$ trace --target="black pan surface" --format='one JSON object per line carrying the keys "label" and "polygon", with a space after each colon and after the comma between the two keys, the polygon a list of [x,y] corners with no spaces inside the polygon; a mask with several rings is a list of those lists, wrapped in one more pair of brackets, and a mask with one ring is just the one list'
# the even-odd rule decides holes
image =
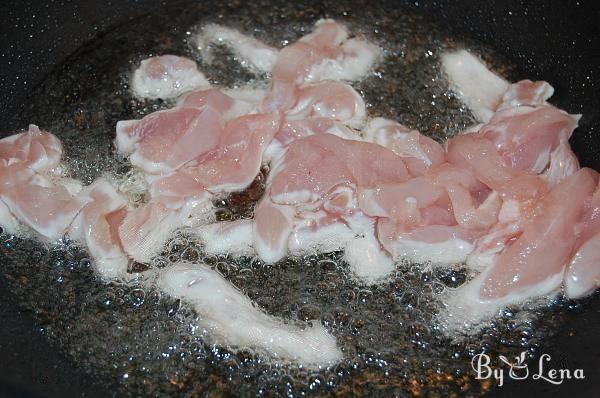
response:
{"label": "black pan surface", "polygon": [[[454,31],[458,37],[469,37],[485,43],[516,63],[527,78],[547,80],[554,85],[558,94],[553,102],[572,113],[582,113],[584,117],[571,142],[583,165],[600,169],[600,137],[597,126],[600,121],[600,97],[597,91],[600,85],[600,7],[593,2],[495,1],[485,3],[441,0],[435,1],[369,3],[370,7],[405,7],[428,15]],[[113,25],[123,23],[165,2],[153,0],[129,0],[112,3],[98,0],[83,0],[38,2],[9,0],[3,2],[0,17],[0,120],[2,135],[24,126],[16,125],[14,115],[26,103],[29,91],[79,46],[93,39]],[[77,368],[47,343],[43,335],[27,314],[15,307],[0,275],[0,396],[38,396],[53,397],[86,396],[99,397],[113,395],[79,372]],[[586,397],[597,396],[600,386],[600,298],[597,293],[579,311],[566,314],[566,321],[556,335],[544,343],[542,352],[549,353],[560,367],[572,369],[585,368],[586,379],[568,381],[558,387],[533,380],[510,383],[492,392],[496,396],[530,396],[534,395]],[[326,8],[336,8],[337,2],[315,3]]]}

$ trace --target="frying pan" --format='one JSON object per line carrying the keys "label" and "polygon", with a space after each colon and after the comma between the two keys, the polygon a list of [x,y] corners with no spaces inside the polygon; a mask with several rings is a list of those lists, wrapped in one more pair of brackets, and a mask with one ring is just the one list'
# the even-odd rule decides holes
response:
{"label": "frying pan", "polygon": [[[471,2],[467,0],[440,0],[436,1],[345,3],[349,7],[402,7],[424,14],[452,30],[457,37],[471,38],[485,43],[517,64],[523,77],[547,80],[555,86],[557,95],[552,102],[571,113],[582,113],[584,117],[570,142],[582,165],[600,169],[600,96],[597,91],[600,87],[600,8],[595,1],[563,2],[533,1],[505,1]],[[38,2],[23,0],[4,0],[0,17],[0,129],[3,134],[25,126],[16,125],[13,116],[27,101],[29,91],[79,46],[95,38],[112,25],[122,23],[166,2],[155,0],[120,0],[113,3],[100,0],[74,0]],[[49,345],[27,313],[23,313],[12,301],[4,281],[0,275],[0,397],[41,396],[45,397],[112,396],[111,392],[98,385]],[[597,396],[600,385],[600,294],[596,295],[585,302],[581,311],[567,313],[562,327],[554,336],[543,343],[541,351],[550,354],[558,367],[585,370],[586,379],[567,381],[558,387],[532,380],[507,383],[503,388],[494,390],[492,396],[528,396],[532,395],[586,397]],[[324,8],[336,9],[337,2],[325,3]]]}

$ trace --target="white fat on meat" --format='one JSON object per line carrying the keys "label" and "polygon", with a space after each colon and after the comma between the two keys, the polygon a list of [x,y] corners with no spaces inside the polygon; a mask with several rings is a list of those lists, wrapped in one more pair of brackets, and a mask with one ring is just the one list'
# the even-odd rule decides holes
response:
{"label": "white fat on meat", "polygon": [[235,221],[228,221],[218,222],[200,226],[192,230],[199,240],[204,243],[204,249],[206,253],[211,255],[224,254],[228,254],[234,256],[250,256],[255,254],[253,247],[253,220],[237,220]]}
{"label": "white fat on meat", "polygon": [[194,227],[206,223],[213,215],[212,195],[204,191],[195,196],[187,198],[182,202],[179,208],[170,208],[164,203],[151,201],[128,212],[119,227],[119,235],[125,252],[134,260],[143,263],[147,263],[160,252],[174,231],[184,227]]}
{"label": "white fat on meat", "polygon": [[436,316],[442,330],[449,334],[457,333],[469,334],[478,333],[484,323],[496,316],[502,316],[502,312],[508,305],[522,305],[529,303],[549,302],[559,293],[562,280],[562,274],[555,274],[535,285],[512,290],[510,294],[500,298],[492,299],[483,298],[480,294],[480,287],[488,279],[490,267],[473,279],[456,289],[447,291],[440,299],[444,303],[444,307]]}
{"label": "white fat on meat", "polygon": [[502,102],[503,96],[510,87],[510,83],[489,70],[485,64],[477,57],[465,50],[460,50],[456,51],[443,53],[441,57],[442,67],[449,80],[452,89],[469,108],[479,122],[488,122],[496,110]]}
{"label": "white fat on meat", "polygon": [[191,305],[198,314],[198,324],[205,329],[214,343],[234,349],[238,347],[243,348],[249,347],[278,361],[293,361],[308,367],[320,367],[335,363],[342,359],[342,352],[337,348],[335,338],[319,323],[303,328],[285,323],[280,319],[267,314],[255,306],[249,298],[243,294],[219,274],[203,264],[176,264],[163,270],[159,280],[159,287],[169,294]]}
{"label": "white fat on meat", "polygon": [[401,237],[391,242],[384,245],[389,250],[390,250],[394,259],[404,259],[421,264],[430,263],[435,266],[447,266],[458,263],[464,262],[473,249],[472,243],[456,237],[440,242],[427,242],[415,240],[405,237]]}
{"label": "white fat on meat", "polygon": [[235,29],[215,24],[209,24],[204,26],[196,37],[196,46],[198,50],[204,53],[210,43],[213,43],[226,46],[232,50],[243,66],[263,72],[270,72],[273,68],[279,53],[278,49],[270,46],[250,36],[243,34]]}
{"label": "white fat on meat", "polygon": [[394,261],[390,255],[384,251],[380,243],[375,236],[375,230],[374,219],[358,212],[352,216],[345,218],[347,224],[354,234],[352,238],[347,240],[344,249],[344,260],[348,263],[351,274],[361,282],[369,284],[373,284],[390,275],[396,269]]}
{"label": "white fat on meat", "polygon": [[135,96],[142,99],[166,99],[175,98],[186,92],[198,89],[209,88],[210,84],[202,72],[198,70],[196,62],[184,57],[172,55],[163,55],[149,58],[141,61],[140,65],[133,73],[131,80],[131,86]]}
{"label": "white fat on meat", "polygon": [[382,55],[380,48],[367,40],[356,38],[345,40],[341,46],[341,54],[334,58],[326,59],[312,67],[308,73],[306,79],[307,82],[315,82],[331,80],[336,81],[357,81],[363,78],[373,67]]}
{"label": "white fat on meat", "polygon": [[338,222],[316,228],[311,228],[311,220],[296,220],[293,230],[289,237],[288,246],[291,254],[296,255],[301,255],[314,250],[321,252],[331,252],[344,249],[347,243],[355,238],[356,234],[349,228],[345,224]]}
{"label": "white fat on meat", "polygon": [[0,226],[2,229],[3,233],[5,233],[13,235],[17,235],[22,233],[22,229],[18,220],[13,216],[8,207],[1,199],[0,202]]}

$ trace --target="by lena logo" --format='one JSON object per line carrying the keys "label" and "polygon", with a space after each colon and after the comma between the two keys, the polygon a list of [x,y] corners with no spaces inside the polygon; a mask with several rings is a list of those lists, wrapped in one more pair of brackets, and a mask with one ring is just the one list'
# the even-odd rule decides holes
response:
{"label": "by lena logo", "polygon": [[503,386],[506,374],[505,371],[508,370],[507,376],[511,379],[516,380],[524,380],[531,377],[534,380],[541,380],[556,385],[562,384],[565,380],[585,378],[583,369],[576,369],[572,371],[569,369],[557,369],[550,366],[551,357],[547,354],[541,355],[537,364],[537,369],[531,369],[526,362],[526,352],[523,352],[512,361],[502,355],[499,356],[499,362],[497,367],[493,367],[491,357],[487,354],[483,352],[472,357],[471,365],[476,374],[476,379],[495,379],[499,386]]}

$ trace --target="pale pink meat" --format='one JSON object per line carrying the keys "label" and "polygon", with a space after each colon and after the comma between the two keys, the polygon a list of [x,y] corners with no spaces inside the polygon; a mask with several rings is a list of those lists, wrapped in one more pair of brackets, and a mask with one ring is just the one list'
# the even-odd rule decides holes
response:
{"label": "pale pink meat", "polygon": [[28,132],[5,138],[0,141],[0,198],[4,203],[12,216],[43,237],[50,240],[55,240],[63,237],[67,228],[87,199],[75,196],[81,185],[69,179],[64,179],[57,175],[51,175],[54,168],[58,166],[62,155],[62,146],[54,135],[39,130],[37,126],[31,125]]}
{"label": "pale pink meat", "polygon": [[[368,46],[358,46],[358,42],[353,41],[347,46],[342,45],[349,35],[342,25],[331,20],[322,20],[317,23],[313,32],[303,37],[298,41],[285,47],[280,51],[272,71],[272,83],[270,91],[262,106],[267,113],[276,110],[286,110],[292,108],[296,102],[297,93],[296,92],[297,86],[309,80],[316,81],[329,78],[349,78],[362,76],[376,57],[375,52]],[[345,58],[351,58],[348,69],[356,69],[355,76],[336,73],[331,71],[336,65],[332,67],[324,65],[322,73],[314,72],[323,77],[310,75],[313,69],[327,60],[336,60],[340,65],[344,64]],[[363,62],[356,53],[357,47],[364,49],[365,54],[374,53]]]}
{"label": "pale pink meat", "polygon": [[349,125],[358,126],[362,123],[366,114],[365,105],[360,95],[350,86],[344,83],[336,82],[326,82],[313,85],[310,85],[299,88],[297,92],[297,101],[294,107],[286,112],[288,119],[304,119],[308,117],[317,117],[324,118],[335,121],[343,122]]}
{"label": "pale pink meat", "polygon": [[547,190],[546,181],[530,171],[515,169],[506,165],[493,142],[479,134],[469,134],[455,137],[448,141],[448,161],[454,165],[471,171],[477,178],[491,189],[505,197],[523,200],[539,197]]}
{"label": "pale pink meat", "polygon": [[272,202],[268,193],[267,193],[256,207],[254,215],[254,226],[253,235],[254,247],[261,259],[269,263],[275,262],[279,260],[287,254],[288,248],[288,239],[292,232],[294,225],[294,208],[290,206],[276,204]]}
{"label": "pale pink meat", "polygon": [[197,182],[203,184],[210,192],[230,192],[242,190],[252,183],[260,169],[263,153],[279,128],[279,116],[275,114],[255,114],[240,117],[228,123],[220,137],[219,142],[215,150],[207,154],[205,158],[198,159],[196,166],[184,168],[181,172],[192,176]]}
{"label": "pale pink meat", "polygon": [[275,201],[281,203],[294,203],[298,201],[311,201],[322,198],[333,188],[339,185],[356,185],[364,187],[373,187],[380,183],[403,181],[407,180],[409,176],[402,159],[389,150],[378,145],[359,141],[343,139],[330,134],[312,135],[296,141],[290,145],[282,162],[282,166],[272,178],[272,195]]}
{"label": "pale pink meat", "polygon": [[209,83],[204,76],[197,68],[196,62],[190,59],[184,57],[172,55],[163,55],[149,58],[141,61],[140,65],[134,72],[131,81],[132,90],[137,97],[142,98],[156,98],[167,99],[176,97],[187,91],[200,88],[207,88]]}
{"label": "pale pink meat", "polygon": [[554,88],[548,83],[544,81],[538,81],[534,82],[530,80],[523,80],[512,84],[504,94],[502,98],[502,103],[499,108],[500,109],[522,106],[536,106],[546,104],[546,101],[554,94]]}
{"label": "pale pink meat", "polygon": [[52,134],[40,130],[37,126],[32,124],[27,132],[7,137],[0,140],[0,159],[1,163],[0,168],[5,168],[17,163],[27,167],[38,173],[42,173],[50,170],[59,164],[62,154],[62,145],[58,139]]}
{"label": "pale pink meat", "polygon": [[561,142],[567,142],[577,125],[580,115],[570,115],[552,106],[545,105],[536,108],[526,107],[513,108],[497,112],[487,125],[483,125],[478,134],[492,141],[496,147],[505,164],[510,167],[516,169],[530,171],[537,174],[543,172],[548,165],[552,151],[556,149]]}
{"label": "pale pink meat", "polygon": [[412,176],[418,176],[424,174],[428,168],[442,164],[445,160],[446,156],[443,147],[431,138],[421,135],[418,131],[410,129],[394,121],[382,118],[374,118],[365,129],[365,140],[381,145],[390,149],[395,153],[402,157]]}
{"label": "pale pink meat", "polygon": [[95,267],[103,277],[110,279],[126,276],[129,259],[123,249],[118,229],[128,211],[128,204],[125,198],[106,180],[100,179],[85,188],[81,195],[85,195],[90,200],[83,207],[71,225],[69,231],[69,236],[86,244],[91,256],[95,261]]}
{"label": "pale pink meat", "polygon": [[[537,285],[551,279],[558,274],[562,275],[571,255],[576,239],[574,226],[581,215],[584,203],[596,187],[598,182],[597,173],[589,169],[583,169],[560,182],[554,190],[543,197],[533,210],[533,215],[523,226],[520,234],[498,257],[480,290],[481,296],[489,298],[497,298],[509,295],[513,291],[521,291],[529,286]],[[560,285],[562,276],[558,280],[558,286],[550,285],[544,288],[549,293]]]}
{"label": "pale pink meat", "polygon": [[176,170],[185,164],[210,151],[217,146],[223,127],[223,122],[221,113],[210,106],[206,106],[201,109],[185,107],[156,112],[149,115],[137,122],[118,122],[117,127],[117,145],[119,150],[126,152],[131,151],[130,159],[131,163],[148,173],[157,174],[166,173]]}
{"label": "pale pink meat", "polygon": [[565,278],[565,292],[568,297],[573,298],[579,298],[591,293],[600,285],[600,186],[599,184],[593,195],[588,199],[584,205],[584,211],[576,227],[577,233],[576,249],[568,266]]}

